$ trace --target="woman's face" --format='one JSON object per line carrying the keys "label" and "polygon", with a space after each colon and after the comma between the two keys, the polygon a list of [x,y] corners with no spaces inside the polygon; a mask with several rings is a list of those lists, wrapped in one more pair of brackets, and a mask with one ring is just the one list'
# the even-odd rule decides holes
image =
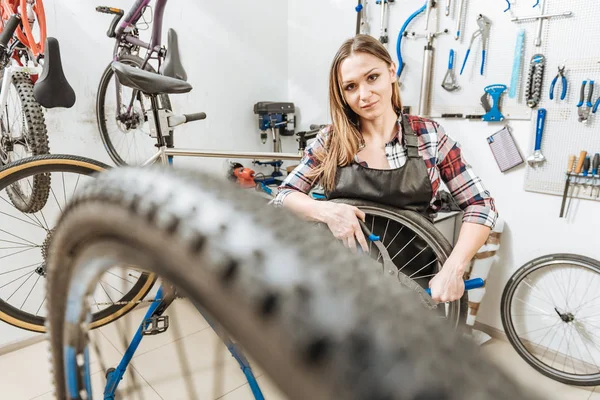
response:
{"label": "woman's face", "polygon": [[342,89],[343,95],[351,109],[362,119],[372,120],[379,117],[392,107],[391,99],[392,95],[392,84],[396,79],[393,66],[388,67],[386,63],[378,58],[370,54],[361,52],[356,52],[344,60],[340,66],[340,79],[342,83]]}

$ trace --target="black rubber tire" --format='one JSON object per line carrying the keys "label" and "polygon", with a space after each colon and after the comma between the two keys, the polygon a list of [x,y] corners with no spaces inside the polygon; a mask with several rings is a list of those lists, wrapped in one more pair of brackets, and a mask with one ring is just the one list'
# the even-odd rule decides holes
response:
{"label": "black rubber tire", "polygon": [[600,385],[600,373],[593,375],[582,375],[578,376],[571,374],[566,374],[562,371],[552,368],[540,361],[526,349],[518,335],[513,324],[511,311],[512,301],[512,297],[523,280],[531,273],[542,268],[551,267],[555,262],[564,263],[572,263],[578,265],[582,265],[589,269],[594,271],[600,275],[600,262],[592,258],[575,254],[562,253],[558,254],[551,254],[539,257],[530,261],[515,271],[508,281],[503,291],[501,299],[501,318],[504,330],[509,341],[517,352],[526,362],[543,375],[565,384],[581,386],[596,386]]}
{"label": "black rubber tire", "polygon": [[[25,125],[29,128],[26,133],[29,150],[33,156],[49,154],[49,143],[44,115],[42,108],[35,99],[33,93],[34,86],[29,75],[25,73],[15,73],[12,80],[12,84],[18,93],[21,104]],[[35,213],[42,209],[45,205],[49,195],[50,189],[50,175],[45,174],[35,176],[31,185],[31,194],[25,195],[19,185],[13,185],[6,188],[9,198],[15,207],[22,212],[27,213]]]}
{"label": "black rubber tire", "polygon": [[[119,155],[112,142],[106,126],[106,117],[104,107],[107,89],[110,82],[114,75],[110,63],[105,70],[101,78],[98,89],[96,103],[96,109],[97,123],[101,138],[110,157],[116,165],[127,165],[123,158]],[[141,68],[144,60],[140,57],[128,54],[120,54],[118,61],[131,66]],[[159,96],[160,107],[168,110],[172,110],[171,104],[168,95],[164,94]],[[164,138],[168,147],[173,147],[173,134]],[[145,70],[152,72],[156,72],[151,65],[147,62]]]}
{"label": "black rubber tire", "polygon": [[[367,215],[375,215],[398,221],[429,242],[437,257],[442,266],[452,251],[452,246],[439,230],[435,226],[432,222],[423,216],[413,211],[402,210],[392,207],[367,201],[354,199],[334,199],[333,202],[338,202],[348,204],[356,207],[362,210]],[[466,291],[461,299],[451,303],[448,319],[453,322],[455,327],[464,327],[468,312],[468,295]]]}
{"label": "black rubber tire", "polygon": [[[203,309],[233,337],[289,399],[336,399],[423,399],[467,400],[534,399],[490,362],[484,359],[476,346],[423,307],[414,292],[393,283],[378,272],[380,265],[365,255],[356,255],[346,250],[326,230],[301,221],[287,211],[265,206],[264,200],[221,179],[169,168],[117,168],[102,174],[83,189],[63,214],[50,249],[52,255],[48,283],[50,287],[50,340],[57,398],[79,398],[80,385],[71,397],[65,392],[65,348],[72,348],[80,355],[87,343],[83,312],[69,313],[69,323],[65,317],[67,295],[86,289],[105,260],[112,264],[118,260],[143,265],[173,284],[193,302]],[[66,363],[77,369],[69,384],[83,384],[81,366],[71,360],[71,350]],[[79,304],[71,296],[70,305]]]}
{"label": "black rubber tire", "polygon": [[[20,160],[0,168],[0,191],[8,187],[17,180],[37,174],[57,172],[68,172],[91,175],[111,168],[104,163],[83,157],[67,155],[43,155]],[[25,312],[0,299],[0,320],[19,328],[36,332],[46,332],[45,318]],[[115,305],[108,307],[93,315],[92,328],[96,328],[114,321],[133,309],[137,304],[130,303],[123,305]],[[122,301],[136,301],[142,299],[150,290],[155,280],[155,276],[151,274],[144,274],[124,297]]]}

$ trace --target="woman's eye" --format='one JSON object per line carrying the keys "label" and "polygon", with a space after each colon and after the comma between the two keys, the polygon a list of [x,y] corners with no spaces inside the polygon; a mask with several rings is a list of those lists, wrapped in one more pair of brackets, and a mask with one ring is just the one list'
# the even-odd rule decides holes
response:
{"label": "woman's eye", "polygon": [[370,75],[368,79],[371,81],[375,81],[378,78],[379,74],[373,74],[371,75]]}
{"label": "woman's eye", "polygon": [[355,87],[355,85],[353,84],[348,84],[350,85],[346,85],[345,89],[346,91],[350,91],[354,89]]}

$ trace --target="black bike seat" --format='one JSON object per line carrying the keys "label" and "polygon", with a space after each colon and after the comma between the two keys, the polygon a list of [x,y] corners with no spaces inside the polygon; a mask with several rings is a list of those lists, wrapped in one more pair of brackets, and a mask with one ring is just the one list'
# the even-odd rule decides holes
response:
{"label": "black bike seat", "polygon": [[192,86],[188,83],[181,80],[165,76],[126,65],[117,61],[110,65],[117,76],[120,83],[125,86],[139,90],[145,94],[152,95],[186,93],[192,90]]}

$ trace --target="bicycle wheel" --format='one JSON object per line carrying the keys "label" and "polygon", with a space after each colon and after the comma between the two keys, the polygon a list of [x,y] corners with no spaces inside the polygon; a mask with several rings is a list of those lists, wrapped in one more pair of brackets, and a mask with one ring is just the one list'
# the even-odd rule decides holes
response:
{"label": "bicycle wheel", "polygon": [[584,386],[600,386],[600,337],[597,332],[600,328],[600,314],[597,309],[600,298],[600,261],[574,254],[553,254],[537,258],[529,262],[515,272],[504,289],[501,302],[501,315],[503,327],[510,342],[521,357],[539,372],[562,383]]}
{"label": "bicycle wheel", "polygon": [[[101,78],[98,90],[96,104],[97,122],[101,138],[110,157],[117,165],[140,165],[155,153],[157,140],[150,136],[150,128],[147,113],[152,112],[150,98],[138,91],[134,101],[131,114],[127,112],[133,95],[133,89],[118,84],[119,91],[117,91],[117,81],[110,65],[108,65]],[[131,66],[141,68],[143,61],[140,57],[128,54],[119,55],[118,61]],[[158,96],[160,108],[171,110],[171,104],[167,94]],[[168,146],[173,146],[173,136],[166,136],[165,139]],[[144,69],[155,72],[152,66],[148,63]],[[121,107],[117,111],[117,104],[121,103]]]}
{"label": "bicycle wheel", "polygon": [[[53,240],[55,223],[72,196],[86,180],[92,180],[96,173],[109,168],[104,164],[93,160],[80,157],[60,155],[43,155],[20,160],[0,168],[0,319],[14,326],[31,331],[44,332],[46,310],[44,306],[47,299],[45,287],[46,269],[49,243]],[[135,303],[117,304],[119,300],[130,301],[142,299],[150,289],[154,281],[153,275],[131,272],[134,277],[127,276],[129,283],[126,289],[118,293],[116,282],[122,282],[119,277],[110,275],[110,271],[96,294],[98,301],[93,318],[93,328],[111,322],[135,307]],[[24,188],[30,188],[40,174],[53,178],[53,184],[49,191],[49,199],[44,207],[35,213],[23,213],[14,208],[3,191],[17,184]]]}
{"label": "bicycle wheel", "polygon": [[[429,280],[440,271],[452,250],[452,246],[429,220],[415,212],[398,209],[361,200],[347,199],[337,199],[333,202],[340,202],[358,207],[366,214],[365,223],[372,232],[380,237],[382,242],[386,247],[392,260],[400,272],[417,282],[423,289],[427,288]],[[456,328],[465,322],[468,308],[466,292],[461,299],[445,304],[443,311],[448,321]],[[376,247],[369,244],[369,255],[378,261],[383,262]]]}
{"label": "bicycle wheel", "polygon": [[[27,157],[41,155],[49,153],[49,145],[44,116],[41,106],[36,102],[33,93],[33,84],[29,75],[24,73],[15,73],[12,78],[12,82],[9,88],[6,107],[2,112],[0,143],[0,165],[5,165]],[[41,174],[36,176],[29,191],[25,190],[17,184],[7,187],[7,193],[14,206],[19,210],[25,213],[34,213],[43,208],[49,196],[50,184],[50,176],[46,174]]]}
{"label": "bicycle wheel", "polygon": [[82,190],[63,215],[51,246],[52,257],[49,272],[50,339],[57,398],[88,399],[90,386],[87,318],[90,289],[104,269],[122,262],[142,265],[164,278],[210,315],[212,321],[222,326],[290,399],[531,399],[503,373],[482,357],[476,345],[454,331],[421,304],[414,291],[403,288],[378,273],[379,265],[368,257],[347,252],[326,230],[301,221],[285,210],[266,207],[263,200],[217,178],[168,169],[151,168],[120,168],[102,174]]}

